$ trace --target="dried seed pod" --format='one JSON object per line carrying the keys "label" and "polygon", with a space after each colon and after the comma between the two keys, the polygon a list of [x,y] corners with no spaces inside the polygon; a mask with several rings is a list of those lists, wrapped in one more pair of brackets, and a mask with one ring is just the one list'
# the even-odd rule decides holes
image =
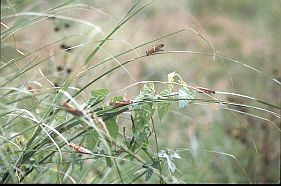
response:
{"label": "dried seed pod", "polygon": [[71,46],[66,46],[65,49],[65,51],[70,52],[72,50]]}
{"label": "dried seed pod", "polygon": [[60,45],[60,48],[68,52],[70,52],[72,50],[71,46],[67,45],[63,43],[63,44]]}
{"label": "dried seed pod", "polygon": [[27,89],[30,93],[37,93],[35,92],[39,90],[40,89],[33,87],[35,86],[29,85],[28,84]]}
{"label": "dried seed pod", "polygon": [[73,71],[72,70],[71,68],[67,68],[66,72],[69,74]]}
{"label": "dried seed pod", "polygon": [[33,92],[33,87],[30,85],[28,85],[27,90],[31,92]]}
{"label": "dried seed pod", "polygon": [[57,71],[62,71],[63,70],[63,66],[57,66]]}
{"label": "dried seed pod", "polygon": [[55,27],[54,30],[56,32],[60,31],[60,28],[59,27]]}
{"label": "dried seed pod", "polygon": [[64,109],[65,107],[67,111],[72,114],[79,117],[83,115],[83,113],[79,110],[77,109],[73,106],[66,102],[63,104]]}
{"label": "dried seed pod", "polygon": [[154,46],[150,49],[146,51],[146,55],[148,56],[157,53],[155,52],[163,51],[163,49],[162,49],[164,46],[164,44],[160,44],[155,46]]}
{"label": "dried seed pod", "polygon": [[196,88],[198,93],[204,93],[211,94],[215,94],[215,91],[210,89],[205,88],[197,86]]}
{"label": "dried seed pod", "polygon": [[78,153],[85,154],[92,154],[92,152],[91,151],[87,149],[82,146],[77,145],[73,143],[69,143],[69,147],[70,147],[75,151]]}
{"label": "dried seed pod", "polygon": [[55,20],[57,18],[53,16],[51,16],[46,19],[50,19]]}
{"label": "dried seed pod", "polygon": [[66,45],[65,44],[61,44],[60,47],[61,49],[65,49],[66,47]]}
{"label": "dried seed pod", "polygon": [[54,84],[54,88],[59,88],[59,85],[56,81]]}
{"label": "dried seed pod", "polygon": [[101,129],[104,134],[108,137],[109,137],[110,142],[111,141],[111,137],[109,132],[106,126],[106,125],[102,119],[96,115],[95,111],[92,115],[92,118],[97,126],[97,127]]}

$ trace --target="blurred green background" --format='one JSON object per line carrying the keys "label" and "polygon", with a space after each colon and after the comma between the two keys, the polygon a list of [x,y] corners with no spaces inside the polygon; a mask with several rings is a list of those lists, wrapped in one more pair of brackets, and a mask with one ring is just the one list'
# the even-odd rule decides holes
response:
{"label": "blurred green background", "polygon": [[[154,44],[165,43],[164,51],[188,51],[213,53],[212,47],[193,31],[194,30],[207,39],[222,56],[233,59],[262,71],[266,75],[281,80],[280,54],[281,42],[280,34],[281,30],[281,1],[277,0],[198,0],[157,0],[144,9],[115,33],[112,41],[108,41],[90,63],[90,66],[138,45],[183,28],[187,30],[161,40]],[[280,128],[280,119],[269,113],[241,107],[228,107],[236,110],[268,119],[270,122],[258,118],[228,110],[218,104],[192,104],[184,111],[180,111],[175,103],[172,112],[161,121],[156,118],[156,129],[159,140],[160,149],[173,149],[177,151],[182,159],[175,160],[178,171],[174,172],[176,177],[188,183],[246,183],[250,180],[254,183],[275,183],[280,182],[280,133],[271,121]],[[68,5],[76,5],[57,13],[58,19],[46,18],[43,12],[63,2],[62,1],[48,0],[35,1],[31,0],[16,1],[1,0],[1,22],[9,26],[19,25],[14,34],[16,41],[17,48],[25,54],[49,44],[60,39],[65,39],[61,42],[56,43],[37,52],[33,52],[29,59],[36,57],[35,61],[46,60],[37,67],[27,72],[21,77],[26,83],[36,87],[51,87],[50,83],[40,74],[39,69],[51,81],[61,86],[68,76],[67,69],[75,71],[96,45],[92,43],[81,47],[62,52],[62,48],[100,40],[104,38],[124,16],[129,9],[136,1],[96,0],[85,0],[73,1]],[[109,75],[86,90],[79,100],[88,99],[91,89],[107,88],[113,93],[135,82],[147,80],[167,81],[167,75],[175,70],[189,85],[207,87],[217,91],[241,94],[253,97],[280,106],[281,102],[280,86],[269,78],[242,65],[231,61],[215,59],[211,56],[187,53],[169,53],[161,55],[150,56],[130,64]],[[152,45],[148,47],[142,47],[111,62],[89,71],[83,76],[75,79],[70,86],[81,87],[91,80],[119,62],[144,54]],[[10,34],[1,44],[1,65],[20,55],[16,51],[14,39]],[[265,106],[249,99],[223,94],[214,96],[219,99],[259,107],[280,113],[280,109]],[[141,84],[123,91],[119,94],[132,98],[138,94]],[[2,83],[16,71],[14,67],[1,72],[0,79]],[[8,85],[18,87],[22,86],[22,81],[18,78]],[[18,132],[25,127],[20,124],[20,120],[17,128],[10,129],[10,132]],[[23,68],[27,64],[26,59],[17,63],[19,69]],[[124,167],[130,167],[130,163],[124,163]],[[151,148],[155,150],[153,139]],[[45,180],[52,180],[50,173],[50,178],[46,177]],[[142,5],[150,1],[141,1]],[[1,30],[7,29],[1,24]],[[58,71],[58,67],[63,67],[62,71]],[[57,56],[49,57],[58,52]],[[138,182],[145,183],[141,178]],[[30,21],[34,24],[26,25]]]}

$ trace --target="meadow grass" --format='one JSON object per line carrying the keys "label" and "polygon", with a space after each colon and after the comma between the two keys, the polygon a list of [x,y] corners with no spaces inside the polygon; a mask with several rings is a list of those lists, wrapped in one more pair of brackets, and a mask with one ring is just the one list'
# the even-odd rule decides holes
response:
{"label": "meadow grass", "polygon": [[[183,1],[162,3],[158,1],[115,2],[63,1],[17,1],[7,0],[1,2],[0,120],[1,137],[0,144],[0,183],[197,183],[280,183],[280,112],[281,108],[280,91],[280,73],[278,69],[278,54],[269,43],[276,33],[264,35],[261,28],[255,32],[265,44],[261,46],[264,51],[260,53],[251,48],[253,42],[246,31],[244,36],[231,35],[232,28],[240,29],[233,20],[237,19],[244,24],[240,17],[249,12],[236,12],[238,7],[244,5],[254,12],[256,22],[274,18],[270,17],[270,10],[279,3],[274,3],[264,9],[254,9],[264,4],[261,0],[259,3],[231,2],[234,7],[225,17],[216,16],[215,10],[219,7],[225,7],[225,3],[218,0],[208,7],[194,1]],[[262,65],[268,55],[274,60],[271,64]],[[214,22],[206,17],[205,12],[212,12]],[[153,46],[164,43],[164,50],[158,50]],[[240,38],[245,37],[246,42],[235,41]],[[116,8],[108,8],[111,3],[116,4]],[[237,55],[244,55],[244,61]],[[269,11],[264,16],[261,11]],[[216,37],[226,37],[222,41]]]}

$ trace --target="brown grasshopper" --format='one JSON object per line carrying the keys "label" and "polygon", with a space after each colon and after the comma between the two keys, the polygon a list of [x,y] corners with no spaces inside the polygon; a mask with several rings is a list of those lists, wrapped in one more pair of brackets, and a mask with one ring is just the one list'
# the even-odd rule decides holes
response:
{"label": "brown grasshopper", "polygon": [[71,113],[71,114],[79,117],[83,115],[83,113],[79,110],[75,108],[75,107],[70,104],[66,102],[63,104],[63,106],[66,110],[67,112]]}
{"label": "brown grasshopper", "polygon": [[152,47],[152,48],[146,51],[146,55],[148,56],[156,53],[157,52],[163,51],[163,49],[162,49],[164,46],[164,44],[158,44],[160,45],[156,45]]}
{"label": "brown grasshopper", "polygon": [[197,92],[200,93],[213,94],[215,94],[215,91],[210,89],[197,86],[196,89],[198,89]]}
{"label": "brown grasshopper", "polygon": [[87,149],[82,146],[72,143],[69,143],[69,147],[70,147],[75,151],[78,153],[85,154],[92,154],[92,152],[91,151]]}

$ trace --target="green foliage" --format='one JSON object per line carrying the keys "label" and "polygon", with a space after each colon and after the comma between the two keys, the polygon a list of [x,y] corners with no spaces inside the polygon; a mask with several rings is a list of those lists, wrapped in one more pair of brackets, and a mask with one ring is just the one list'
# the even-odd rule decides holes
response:
{"label": "green foliage", "polygon": [[116,96],[112,98],[114,99],[110,100],[113,102],[120,101],[124,100],[124,97],[122,96]]}
{"label": "green foliage", "polygon": [[148,83],[150,84],[145,84],[139,95],[133,100],[139,103],[134,104],[133,107],[134,112],[135,132],[139,133],[140,132],[148,125],[148,122],[153,114],[155,110],[151,101],[153,99],[153,95],[155,91],[154,88],[154,84],[152,83]]}
{"label": "green foliage", "polygon": [[55,117],[55,119],[58,123],[65,122],[67,119],[65,115],[63,115],[57,114]]}
{"label": "green foliage", "polygon": [[91,106],[95,105],[103,100],[108,94],[108,89],[98,89],[96,90],[92,90],[91,92],[91,96],[88,102],[88,105]]}
{"label": "green foliage", "polygon": [[[172,103],[168,101],[166,102],[164,101],[157,104],[158,114],[158,115],[160,119],[161,120],[162,120],[164,116],[168,113],[171,107]],[[167,97],[172,94],[171,93],[168,89],[163,90],[160,94],[160,96],[165,97]],[[173,96],[172,96],[169,98],[173,98]]]}
{"label": "green foliage", "polygon": [[178,93],[179,97],[178,95],[179,103],[179,109],[181,110],[185,108],[186,108],[187,104],[193,99],[194,99],[193,93],[189,91],[189,89],[185,87],[181,87],[183,88],[180,88]]}
{"label": "green foliage", "polygon": [[95,148],[98,142],[98,136],[97,132],[93,130],[89,130],[85,135],[86,137],[86,141],[85,143],[87,147],[91,150]]}
{"label": "green foliage", "polygon": [[115,140],[117,138],[119,129],[117,124],[116,119],[118,117],[114,117],[106,121],[105,122],[106,126],[109,132],[111,137]]}
{"label": "green foliage", "polygon": [[[171,110],[172,101],[179,100],[180,109],[185,108],[187,104],[194,98],[193,95],[186,86],[186,84],[179,75],[174,72],[168,75],[168,79],[169,83],[167,89],[164,89],[159,95],[155,95],[155,87],[153,83],[145,83],[139,94],[133,101],[133,108],[134,114],[133,121],[134,119],[134,124],[132,128],[134,139],[134,144],[131,149],[134,151],[139,148],[147,147],[148,143],[148,138],[151,132],[149,128],[150,128],[149,124],[150,118],[152,118],[156,109],[158,109],[158,115],[160,120]],[[178,92],[173,91],[175,82],[173,76],[177,75],[181,80],[179,82],[181,87]]]}
{"label": "green foliage", "polygon": [[163,158],[167,161],[168,170],[170,174],[174,173],[176,169],[176,167],[174,163],[173,162],[173,158],[176,158],[181,159],[179,155],[175,152],[172,150],[168,150],[167,152],[163,150],[160,150],[159,154],[158,152],[158,157]]}
{"label": "green foliage", "polygon": [[156,160],[153,160],[152,164],[149,166],[145,166],[147,165],[143,166],[148,170],[146,170],[145,181],[149,181],[153,175],[154,171],[154,169],[159,170],[160,170],[159,164],[160,162]]}
{"label": "green foliage", "polygon": [[145,181],[149,181],[153,174],[153,169],[152,168],[149,168],[148,167],[147,172],[145,176]]}

